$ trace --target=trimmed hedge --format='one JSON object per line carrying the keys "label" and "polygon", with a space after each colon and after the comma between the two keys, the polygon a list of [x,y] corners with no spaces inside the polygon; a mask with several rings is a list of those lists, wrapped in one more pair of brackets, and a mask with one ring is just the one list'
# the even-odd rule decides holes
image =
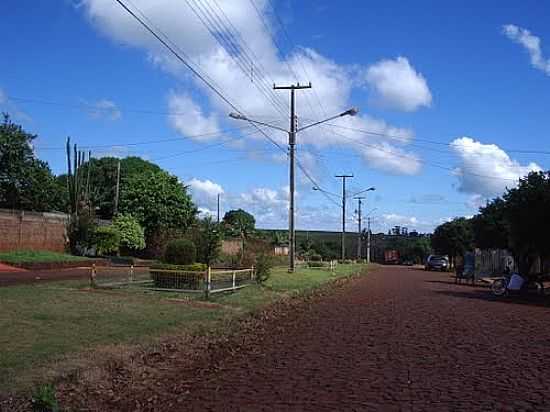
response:
{"label": "trimmed hedge", "polygon": [[319,261],[309,261],[308,263],[308,267],[313,268],[320,268],[325,266],[323,262]]}
{"label": "trimmed hedge", "polygon": [[[203,289],[204,283],[205,272],[207,269],[207,265],[199,263],[188,265],[156,264],[150,267],[150,275],[155,287],[165,289],[176,289],[199,290]],[[172,272],[163,272],[166,270],[174,271]]]}

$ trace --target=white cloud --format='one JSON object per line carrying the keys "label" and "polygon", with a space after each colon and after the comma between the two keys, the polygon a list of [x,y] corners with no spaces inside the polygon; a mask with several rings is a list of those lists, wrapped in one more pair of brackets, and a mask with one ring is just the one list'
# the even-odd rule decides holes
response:
{"label": "white cloud", "polygon": [[459,179],[459,185],[458,190],[462,192],[481,195],[487,198],[501,195],[507,187],[512,187],[516,186],[519,179],[527,174],[531,171],[537,171],[542,169],[535,163],[530,163],[526,165],[522,165],[518,162],[510,158],[508,154],[495,144],[485,144],[468,137],[461,137],[453,141],[451,146],[460,159],[461,165],[455,169],[455,174]]}
{"label": "white cloud", "polygon": [[[233,57],[215,41],[187,5],[177,0],[159,0],[155,2],[144,0],[133,0],[134,4],[144,13],[152,24],[168,36],[195,66],[203,74],[244,113],[260,118],[278,119],[284,127],[288,127],[288,92],[272,91],[272,83],[283,84],[311,81],[315,91],[305,90],[298,93],[299,122],[304,123],[328,116],[351,107],[351,94],[355,81],[355,71],[350,67],[340,65],[311,49],[301,48],[286,56],[280,56],[276,47],[249,0],[218,1],[224,13],[247,43],[247,53],[253,56],[256,66],[240,67]],[[209,104],[210,112],[206,113],[188,94],[173,94],[169,99],[169,110],[187,114],[171,118],[171,125],[182,134],[199,134],[218,130],[221,119],[227,119],[227,113],[233,110],[170,55],[123,10],[111,0],[84,0],[84,9],[92,24],[109,37],[120,43],[145,50],[151,62],[184,82],[183,86],[199,90]],[[332,132],[331,128],[325,127],[300,134],[300,144],[320,148],[345,145],[364,155],[363,159],[372,167],[399,173],[415,173],[418,169],[414,155],[406,167],[393,167],[403,163],[403,149],[387,141],[384,147],[392,150],[381,151],[378,146],[361,148],[348,139],[364,140],[374,144],[376,139],[348,131],[343,132],[347,139]],[[408,110],[431,103],[431,96],[423,78],[412,69],[406,59],[398,59],[396,64],[407,67],[396,72],[399,84],[407,90],[397,97],[406,99],[399,104]],[[338,121],[343,125],[351,125],[365,129],[373,128],[382,133],[397,132],[412,136],[412,132],[387,125],[384,121],[366,116],[359,116],[353,119],[343,118]],[[284,132],[269,131],[270,136],[282,145],[286,145],[288,137]],[[269,23],[269,6],[266,0],[254,1]],[[217,13],[221,14],[216,2],[203,3]],[[257,132],[246,139],[266,140]],[[387,86],[381,86],[384,93],[395,97],[396,92],[384,91]],[[288,66],[298,74],[298,80]],[[268,101],[275,100],[275,105]]]}
{"label": "white cloud", "polygon": [[541,46],[541,41],[539,37],[535,36],[528,30],[512,24],[503,25],[502,31],[509,39],[523,46],[529,54],[532,66],[542,71],[547,75],[550,76],[550,58],[545,58],[542,53]]}
{"label": "white cloud", "polygon": [[189,187],[194,202],[198,205],[199,209],[202,208],[213,210],[217,207],[217,195],[225,193],[223,187],[219,184],[207,179],[206,180],[202,180],[195,178],[193,178],[186,183]]}
{"label": "white cloud", "polygon": [[171,93],[169,97],[169,111],[178,114],[169,117],[169,121],[173,128],[184,136],[198,136],[193,139],[200,141],[212,140],[216,138],[215,134],[219,132],[219,128],[216,114],[205,115],[201,107],[188,95]]}
{"label": "white cloud", "polygon": [[365,80],[367,84],[374,93],[373,100],[383,106],[409,112],[414,111],[423,106],[427,107],[431,106],[432,96],[425,78],[412,67],[407,58],[403,57],[399,57],[394,60],[382,60],[368,67],[365,74]]}
{"label": "white cloud", "polygon": [[92,117],[97,118],[104,118],[112,120],[117,120],[121,118],[121,112],[117,106],[112,100],[103,99],[88,105],[90,108],[89,112]]}

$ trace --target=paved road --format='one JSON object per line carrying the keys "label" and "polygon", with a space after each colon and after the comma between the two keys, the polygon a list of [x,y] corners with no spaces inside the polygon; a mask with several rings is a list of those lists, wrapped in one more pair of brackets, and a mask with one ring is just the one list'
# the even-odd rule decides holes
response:
{"label": "paved road", "polygon": [[216,371],[171,370],[158,381],[158,389],[136,390],[117,405],[122,409],[134,409],[137,400],[144,406],[151,395],[161,398],[153,409],[188,410],[302,410],[315,411],[350,410],[415,410],[438,411],[519,410],[550,410],[550,308],[543,302],[496,301],[490,298],[486,289],[463,285],[454,285],[448,275],[407,268],[387,267],[379,269],[366,277],[356,280],[282,319],[268,320],[267,332],[245,351],[241,350],[221,363]]}

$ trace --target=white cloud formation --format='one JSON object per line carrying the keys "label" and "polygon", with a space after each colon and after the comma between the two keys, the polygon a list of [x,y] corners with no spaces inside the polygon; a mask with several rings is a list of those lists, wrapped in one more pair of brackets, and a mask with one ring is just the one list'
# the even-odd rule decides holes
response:
{"label": "white cloud formation", "polygon": [[184,136],[197,136],[192,139],[199,141],[204,141],[216,139],[216,133],[220,133],[216,114],[206,115],[198,104],[188,95],[171,93],[168,100],[169,112],[178,114],[169,117],[169,121],[173,128]]}
{"label": "white cloud formation", "polygon": [[455,170],[455,174],[459,179],[459,185],[458,190],[462,192],[480,195],[488,198],[501,195],[507,187],[513,187],[517,185],[519,178],[523,177],[531,171],[536,171],[541,170],[540,166],[535,163],[530,163],[526,165],[522,165],[515,160],[511,159],[507,153],[495,144],[484,144],[469,137],[461,137],[453,141],[451,146],[455,153],[459,156],[461,163]]}
{"label": "white cloud formation", "polygon": [[529,54],[532,66],[542,71],[547,75],[550,76],[550,58],[544,58],[541,48],[541,42],[540,38],[534,35],[528,30],[512,24],[503,25],[502,31],[509,39],[523,46]]}
{"label": "white cloud formation", "polygon": [[[205,6],[225,20],[223,13],[246,42],[246,50],[228,52],[218,44],[187,5],[177,0],[159,0],[155,2],[144,0],[133,0],[133,4],[146,15],[150,23],[167,35],[202,74],[245,113],[258,118],[278,119],[284,127],[288,127],[288,92],[272,91],[272,83],[283,84],[311,81],[315,91],[307,90],[299,92],[297,98],[300,123],[305,123],[328,116],[351,107],[351,92],[355,82],[355,72],[352,68],[340,65],[311,49],[299,48],[287,56],[280,56],[270,34],[265,28],[249,0],[226,0],[202,2]],[[227,119],[227,113],[233,110],[201,82],[190,75],[189,71],[111,0],[83,0],[84,10],[94,26],[116,42],[145,50],[151,62],[201,92],[209,104],[210,112],[206,113],[188,94],[173,94],[169,99],[170,111],[184,112],[189,114],[171,117],[171,126],[183,134],[198,134],[218,130],[221,119]],[[388,141],[380,151],[381,138],[367,137],[356,132],[342,131],[340,137],[325,126],[300,135],[300,144],[314,146],[318,148],[343,145],[359,152],[370,166],[399,173],[416,173],[418,169],[414,155]],[[400,96],[409,100],[399,103],[408,110],[430,103],[431,97],[424,78],[414,71],[406,59],[397,59],[398,65],[405,63],[408,68],[397,72],[399,83],[408,90]],[[384,121],[366,116],[352,118],[340,118],[338,123],[384,133],[397,132],[412,136],[412,132],[387,125]],[[256,5],[269,23],[270,19],[267,0],[255,0]],[[270,131],[271,137],[284,146],[287,142],[287,134]],[[395,167],[404,163],[402,154],[412,157],[410,164],[404,167]],[[375,147],[359,146],[353,139],[367,142]],[[257,132],[246,139],[266,140]],[[243,63],[248,54],[255,64]]]}
{"label": "white cloud formation", "polygon": [[374,92],[373,100],[382,106],[410,112],[414,111],[423,106],[430,107],[432,100],[432,95],[425,78],[413,68],[406,57],[399,57],[394,60],[382,60],[368,67],[365,74],[365,80],[370,89]]}
{"label": "white cloud formation", "polygon": [[217,206],[217,195],[225,193],[223,187],[219,184],[207,179],[206,180],[202,180],[195,178],[193,178],[185,183],[190,189],[191,194],[194,201],[197,204],[199,208],[214,210]]}
{"label": "white cloud formation", "polygon": [[92,117],[97,118],[104,118],[112,120],[117,120],[121,118],[121,112],[117,105],[113,101],[106,99],[102,99],[88,105],[90,108],[89,112]]}

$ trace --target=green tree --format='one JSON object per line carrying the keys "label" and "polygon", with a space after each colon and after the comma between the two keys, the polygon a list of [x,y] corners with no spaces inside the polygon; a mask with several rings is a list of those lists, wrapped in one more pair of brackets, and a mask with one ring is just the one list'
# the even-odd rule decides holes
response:
{"label": "green tree", "polygon": [[[126,183],[130,177],[148,174],[150,172],[161,172],[162,170],[159,166],[138,157],[128,157],[121,159],[113,157],[103,157],[98,159],[93,158],[88,162],[84,163],[81,169],[81,174],[87,176],[89,171],[90,179],[88,185],[89,195],[90,201],[96,209],[96,215],[103,219],[112,219],[114,215],[114,208],[116,192],[117,173],[118,163],[120,160],[120,191],[124,190]],[[66,175],[62,175],[58,178],[62,185],[66,185]]]}
{"label": "green tree", "polygon": [[136,218],[145,231],[147,250],[154,255],[160,255],[165,241],[171,230],[184,231],[194,222],[197,210],[190,197],[185,186],[179,182],[178,178],[163,171],[150,171],[143,174],[134,174],[127,178],[120,194],[120,204],[119,209],[120,213],[128,213]]}
{"label": "green tree", "polygon": [[223,231],[221,225],[216,222],[209,215],[203,219],[198,220],[192,229],[191,234],[192,238],[197,250],[197,258],[199,262],[209,265],[219,257],[221,250],[223,235]]}
{"label": "green tree", "polygon": [[3,121],[0,125],[0,208],[8,208],[41,211],[64,210],[63,187],[58,184],[47,163],[38,159],[33,153],[32,142],[37,136],[25,132],[20,125],[11,122],[9,115],[4,114]]}
{"label": "green tree", "polygon": [[505,215],[506,203],[501,197],[489,202],[485,207],[481,207],[479,213],[472,218],[472,227],[476,246],[481,249],[508,249],[509,232]]}
{"label": "green tree", "polygon": [[124,252],[135,250],[140,250],[144,249],[146,245],[145,240],[145,235],[144,230],[139,223],[138,220],[129,214],[118,214],[113,221],[113,225],[119,233],[120,237],[120,249]]}
{"label": "green tree", "polygon": [[452,265],[456,256],[462,255],[468,250],[473,249],[473,234],[471,221],[463,217],[461,218],[456,218],[450,222],[447,222],[437,227],[431,239],[432,246],[436,253],[441,254],[449,255]]}
{"label": "green tree", "polygon": [[241,239],[241,262],[244,258],[245,252],[245,245],[246,239],[255,231],[255,218],[247,212],[241,209],[228,211],[224,216],[222,222],[227,236],[238,237]]}
{"label": "green tree", "polygon": [[532,172],[526,177],[521,179],[517,187],[507,191],[503,197],[505,202],[504,211],[504,216],[509,232],[509,247],[514,254],[519,265],[520,273],[528,273],[537,257],[544,261],[550,257],[550,243],[547,238],[550,231],[550,220],[548,216],[550,209],[550,172]]}

